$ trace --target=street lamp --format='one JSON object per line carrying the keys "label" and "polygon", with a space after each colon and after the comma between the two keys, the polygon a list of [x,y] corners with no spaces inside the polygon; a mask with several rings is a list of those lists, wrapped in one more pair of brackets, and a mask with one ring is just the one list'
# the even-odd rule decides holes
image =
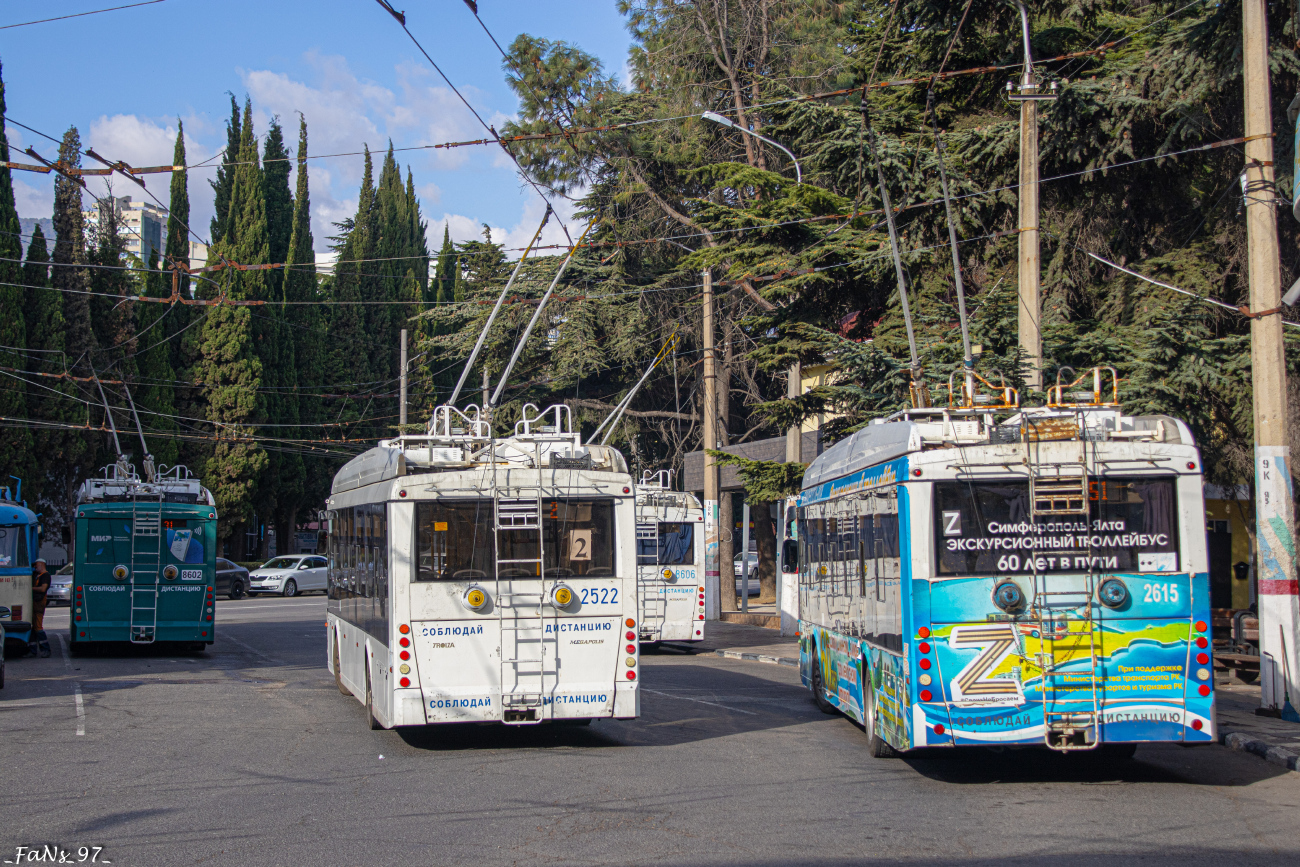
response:
{"label": "street lamp", "polygon": [[737,125],[727,117],[708,110],[701,115],[705,119],[729,127],[734,128],[743,133],[754,137],[779,149],[788,155],[794,164],[796,170],[797,184],[802,185],[801,168],[793,153],[786,147],[768,138]]}

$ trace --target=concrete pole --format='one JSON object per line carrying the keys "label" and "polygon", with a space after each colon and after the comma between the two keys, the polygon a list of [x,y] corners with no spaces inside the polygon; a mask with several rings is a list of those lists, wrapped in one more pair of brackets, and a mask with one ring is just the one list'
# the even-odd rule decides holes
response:
{"label": "concrete pole", "polygon": [[399,435],[404,432],[404,428],[407,423],[408,370],[408,354],[407,347],[408,333],[407,329],[402,329],[400,333],[400,360]]}
{"label": "concrete pole", "polygon": [[1020,129],[1018,271],[1018,328],[1019,346],[1024,353],[1031,368],[1026,381],[1027,386],[1041,389],[1042,350],[1041,329],[1039,226],[1039,177],[1037,103],[1033,100],[1024,100],[1020,106]]}
{"label": "concrete pole", "polygon": [[706,555],[706,619],[719,620],[721,592],[719,553],[719,469],[716,461],[707,451],[718,447],[717,429],[716,360],[714,352],[714,320],[712,275],[709,269],[702,271],[703,297],[702,347],[703,351],[703,426],[702,445],[704,450],[704,504]]}
{"label": "concrete pole", "polygon": [[742,578],[741,593],[742,611],[748,612],[749,582],[748,552],[750,540],[750,522],[751,512],[750,505],[746,500],[742,507],[742,545],[741,550]]}
{"label": "concrete pole", "polygon": [[1281,282],[1275,202],[1270,87],[1268,67],[1268,32],[1265,0],[1243,0],[1245,135],[1256,138],[1245,143],[1248,190],[1246,207],[1250,309],[1260,315],[1251,320],[1251,353],[1255,432],[1256,506],[1258,557],[1257,581],[1261,667],[1261,705],[1293,717],[1300,702],[1300,656],[1296,651],[1300,633],[1300,598],[1298,594],[1286,404],[1287,385],[1281,315]]}
{"label": "concrete pole", "polygon": [[[802,430],[800,424],[796,424],[788,428],[786,436],[786,462],[802,462]],[[801,366],[800,362],[794,362],[789,369],[787,383],[787,398],[794,399],[801,396],[801,383],[802,377]]]}

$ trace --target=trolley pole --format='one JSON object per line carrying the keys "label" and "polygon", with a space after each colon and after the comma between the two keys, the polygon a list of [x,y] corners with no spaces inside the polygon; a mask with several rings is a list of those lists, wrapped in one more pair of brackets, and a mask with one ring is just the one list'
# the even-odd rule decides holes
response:
{"label": "trolley pole", "polygon": [[1265,0],[1243,0],[1245,136],[1249,303],[1254,315],[1251,321],[1251,354],[1255,436],[1257,553],[1257,590],[1261,663],[1261,706],[1294,718],[1300,699],[1300,655],[1296,651],[1300,633],[1300,603],[1295,556],[1294,513],[1287,428],[1285,355],[1280,311],[1281,301],[1280,264],[1276,218],[1268,51],[1268,31]]}
{"label": "trolley pole", "polygon": [[408,357],[407,344],[408,334],[407,329],[402,329],[400,333],[400,390],[399,403],[399,434],[404,433],[404,428],[407,423],[408,369]]}
{"label": "trolley pole", "polygon": [[713,288],[711,270],[706,269],[702,272],[703,288],[703,322],[702,327],[703,371],[703,414],[704,508],[706,553],[705,557],[706,583],[706,619],[719,620],[721,594],[719,551],[719,474],[717,462],[708,452],[718,447],[717,429],[716,362],[714,351],[714,331]]}

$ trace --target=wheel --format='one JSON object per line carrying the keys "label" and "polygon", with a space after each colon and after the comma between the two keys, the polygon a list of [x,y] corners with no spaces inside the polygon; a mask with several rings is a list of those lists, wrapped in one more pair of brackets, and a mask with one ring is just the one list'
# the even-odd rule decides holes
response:
{"label": "wheel", "polygon": [[340,693],[346,696],[351,696],[351,692],[344,684],[341,677],[341,668],[338,641],[336,636],[334,644],[333,657],[333,666],[336,685]]}
{"label": "wheel", "polygon": [[238,600],[242,598],[246,595],[245,586],[241,579],[236,579],[232,582],[229,597],[232,600]]}
{"label": "wheel", "polygon": [[297,595],[297,587],[296,583],[293,579],[289,579],[285,584],[282,593],[285,598],[293,597]]}
{"label": "wheel", "polygon": [[868,753],[875,758],[889,758],[897,756],[897,751],[881,738],[878,733],[876,701],[874,689],[869,683],[864,680],[864,727],[868,740]]}
{"label": "wheel", "polygon": [[813,700],[818,709],[827,714],[833,714],[837,712],[837,708],[825,698],[825,688],[822,675],[820,657],[816,650],[816,646],[814,643],[812,655],[813,659],[812,668],[811,687]]}
{"label": "wheel", "polygon": [[383,727],[374,715],[373,706],[373,696],[370,683],[369,668],[367,664],[366,708],[368,725],[370,730],[381,730]]}
{"label": "wheel", "polygon": [[0,689],[3,689],[4,685],[4,666],[2,662],[0,662]]}
{"label": "wheel", "polygon": [[70,636],[68,642],[69,655],[80,657],[85,653],[85,642],[78,642],[75,638]]}

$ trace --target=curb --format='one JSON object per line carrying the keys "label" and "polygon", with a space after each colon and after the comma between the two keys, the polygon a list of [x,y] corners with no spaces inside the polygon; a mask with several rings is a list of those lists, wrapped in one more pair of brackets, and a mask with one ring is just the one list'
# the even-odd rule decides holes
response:
{"label": "curb", "polygon": [[739,659],[758,662],[798,667],[799,663],[798,659],[787,657],[779,657],[755,653],[725,650],[714,650],[714,655],[725,658]]}
{"label": "curb", "polygon": [[1266,742],[1252,738],[1248,735],[1240,732],[1229,732],[1221,737],[1221,742],[1229,749],[1248,752],[1258,756],[1269,762],[1280,766],[1292,771],[1300,771],[1300,756],[1288,750],[1271,745]]}

